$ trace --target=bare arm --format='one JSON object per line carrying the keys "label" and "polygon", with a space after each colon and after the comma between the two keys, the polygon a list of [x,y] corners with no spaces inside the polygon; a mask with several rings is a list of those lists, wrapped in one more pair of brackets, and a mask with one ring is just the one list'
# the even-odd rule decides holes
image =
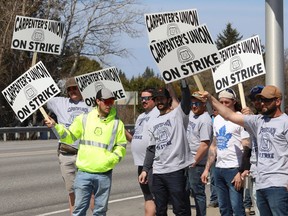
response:
{"label": "bare arm", "polygon": [[201,96],[207,99],[211,102],[212,105],[224,119],[228,120],[243,127],[244,125],[244,116],[238,113],[233,112],[232,110],[227,107],[223,105],[215,98],[209,93],[207,92],[198,92]]}
{"label": "bare arm", "polygon": [[169,92],[172,99],[172,108],[174,109],[179,105],[179,101],[176,94],[172,84],[170,83],[166,85],[166,88]]}
{"label": "bare arm", "polygon": [[206,154],[209,148],[209,145],[210,141],[208,140],[206,141],[201,141],[198,150],[197,148],[197,152],[194,159],[195,159],[195,163],[192,164],[192,167],[195,167],[197,163],[198,164],[201,161]]}
{"label": "bare arm", "polygon": [[207,184],[208,182],[208,177],[209,171],[213,163],[215,163],[216,158],[217,154],[216,137],[213,137],[213,140],[209,148],[208,153],[208,158],[206,164],[205,169],[201,176],[201,179],[203,183]]}
{"label": "bare arm", "polygon": [[125,135],[128,142],[131,142],[132,141],[132,137],[133,137],[131,133],[126,129],[125,130]]}

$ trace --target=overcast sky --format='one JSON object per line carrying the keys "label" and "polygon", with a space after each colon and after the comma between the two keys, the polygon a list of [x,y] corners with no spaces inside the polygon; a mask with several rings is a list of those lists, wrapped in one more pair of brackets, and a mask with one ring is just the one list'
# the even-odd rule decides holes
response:
{"label": "overcast sky", "polygon": [[[254,35],[259,35],[263,45],[265,45],[265,0],[185,0],[142,0],[143,8],[145,8],[146,13],[152,13],[172,11],[177,10],[196,9],[197,11],[200,24],[206,24],[215,42],[218,34],[224,30],[228,22],[232,23],[232,27],[237,29],[240,34],[243,35],[243,40]],[[110,59],[111,64],[124,72],[128,78],[142,74],[147,66],[153,69],[155,73],[159,73],[156,63],[152,57],[148,47],[148,38],[146,28],[143,32],[143,37],[136,39],[132,39],[124,37],[120,39],[127,49],[128,48],[135,57],[135,58],[132,57],[127,59],[115,58]],[[288,25],[286,21],[287,19],[287,2],[284,1],[284,48],[288,48],[287,33]]]}

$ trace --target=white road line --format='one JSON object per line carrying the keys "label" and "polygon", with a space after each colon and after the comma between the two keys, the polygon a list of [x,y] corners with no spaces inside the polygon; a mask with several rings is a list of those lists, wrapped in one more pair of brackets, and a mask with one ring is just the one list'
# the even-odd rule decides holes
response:
{"label": "white road line", "polygon": [[[134,199],[142,198],[143,196],[144,195],[140,195],[136,196],[128,197],[125,198],[113,200],[112,200],[107,203],[115,203],[124,201]],[[60,210],[46,213],[38,215],[35,216],[47,216],[61,213],[66,212],[70,211],[68,210],[70,209],[62,209],[64,210]]]}
{"label": "white road line", "polygon": [[0,158],[14,157],[25,156],[43,155],[51,153],[55,153],[56,155],[56,150],[42,150],[40,151],[21,152],[16,152],[4,153],[0,154]]}

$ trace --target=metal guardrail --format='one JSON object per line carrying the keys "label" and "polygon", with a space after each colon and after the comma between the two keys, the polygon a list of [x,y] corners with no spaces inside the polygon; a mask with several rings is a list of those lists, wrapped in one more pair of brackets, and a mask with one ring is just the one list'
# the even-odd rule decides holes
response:
{"label": "metal guardrail", "polygon": [[[11,139],[12,140],[28,139],[26,140],[34,139],[57,139],[51,129],[45,126],[30,126],[26,127],[4,127],[0,128],[0,140],[6,141]],[[129,124],[125,125],[125,127],[129,132],[134,129],[134,124]]]}

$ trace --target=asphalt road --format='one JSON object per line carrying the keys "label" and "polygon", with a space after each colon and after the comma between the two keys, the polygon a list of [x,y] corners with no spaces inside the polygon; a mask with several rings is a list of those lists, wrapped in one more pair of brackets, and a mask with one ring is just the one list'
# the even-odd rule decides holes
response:
{"label": "asphalt road", "polygon": [[[57,140],[40,140],[32,141],[28,141],[14,141],[0,142],[0,212],[0,216],[46,216],[50,215],[57,216],[65,216],[69,215],[67,197],[61,175],[56,152]],[[130,145],[128,145],[126,158],[113,170],[113,181],[109,204],[108,216],[133,216],[144,215],[144,209],[143,198],[139,189],[136,176],[136,167],[134,166],[130,149]],[[218,209],[213,209],[209,208],[207,214],[212,216],[219,215]],[[168,215],[173,215],[170,210]],[[91,215],[90,210],[86,215]]]}

